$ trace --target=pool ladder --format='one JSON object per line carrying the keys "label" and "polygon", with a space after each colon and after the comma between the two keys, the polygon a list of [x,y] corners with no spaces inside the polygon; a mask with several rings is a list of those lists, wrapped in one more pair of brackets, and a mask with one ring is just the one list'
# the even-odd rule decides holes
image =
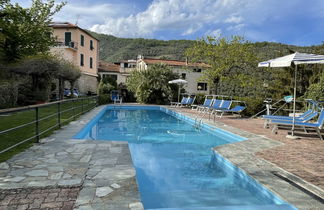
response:
{"label": "pool ladder", "polygon": [[203,119],[207,112],[203,112],[203,114],[199,119],[199,113],[198,115],[195,119],[194,127],[197,129],[200,129]]}

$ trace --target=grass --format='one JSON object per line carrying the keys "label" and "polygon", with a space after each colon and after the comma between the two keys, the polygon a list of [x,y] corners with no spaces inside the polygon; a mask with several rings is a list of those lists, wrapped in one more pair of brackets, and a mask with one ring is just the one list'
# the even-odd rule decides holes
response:
{"label": "grass", "polygon": [[[48,118],[40,121],[39,124],[39,133],[45,132],[39,136],[43,138],[53,133],[53,131],[59,128],[58,123],[58,104],[52,104],[44,107],[39,107],[39,119]],[[83,101],[83,107],[77,107],[82,105],[82,100],[71,101],[67,101],[61,104],[61,111],[62,113],[60,118],[62,126],[77,118],[84,112],[94,107],[94,102],[95,98]],[[33,123],[24,127],[1,134],[0,135],[0,151],[1,151],[28,138],[35,136],[36,132],[36,123]],[[0,116],[0,131],[16,127],[36,120],[36,113],[35,109],[28,110],[1,115]],[[33,145],[36,141],[36,137],[4,153],[0,154],[0,162],[6,161],[14,155],[23,151]],[[46,131],[47,129],[51,130]],[[52,129],[49,128],[53,127]]]}

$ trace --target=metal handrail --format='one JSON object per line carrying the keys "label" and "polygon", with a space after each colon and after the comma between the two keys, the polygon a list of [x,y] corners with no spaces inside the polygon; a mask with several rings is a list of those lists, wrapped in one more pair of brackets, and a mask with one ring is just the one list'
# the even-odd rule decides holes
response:
{"label": "metal handrail", "polygon": [[[1,154],[10,150],[24,143],[36,138],[37,142],[39,142],[40,136],[46,133],[55,128],[60,128],[62,123],[67,122],[74,118],[74,119],[78,116],[92,109],[97,106],[98,96],[92,96],[90,97],[64,100],[37,105],[34,105],[22,107],[7,109],[0,110],[0,116],[3,114],[12,113],[30,110],[35,110],[35,119],[29,122],[17,126],[0,131],[0,134],[4,134],[27,126],[35,124],[35,135],[22,140],[15,144],[10,146],[5,149],[3,149],[0,153]],[[49,115],[42,118],[39,117],[39,108],[46,107],[57,104],[57,109],[54,113]],[[40,131],[39,129],[42,122],[53,117],[57,117],[57,123],[44,130]],[[73,115],[66,119],[61,119],[62,113],[63,113],[73,110]],[[72,102],[72,108],[61,110],[62,109],[61,105],[68,102]],[[78,102],[81,101],[81,105],[75,106],[75,102]],[[80,112],[75,113],[75,110],[81,108]],[[86,99],[87,103],[82,102]],[[90,108],[84,108],[90,106]]]}

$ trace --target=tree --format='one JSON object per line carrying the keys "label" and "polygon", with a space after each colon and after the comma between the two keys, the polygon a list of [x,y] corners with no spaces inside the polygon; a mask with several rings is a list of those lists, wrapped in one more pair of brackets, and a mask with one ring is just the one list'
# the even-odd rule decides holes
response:
{"label": "tree", "polygon": [[139,71],[137,70],[132,72],[126,83],[128,90],[132,91],[135,95],[138,102],[143,103],[166,104],[172,99],[172,95],[176,92],[176,86],[168,84],[168,81],[175,79],[180,76],[174,73],[173,73],[171,69],[167,66],[163,64],[156,64],[151,66],[146,70]]}
{"label": "tree", "polygon": [[306,93],[305,94],[305,98],[310,98],[316,100],[324,100],[324,73],[323,71],[319,78],[319,81],[316,83],[311,84],[308,89]]}
{"label": "tree", "polygon": [[[202,79],[207,80],[209,84],[213,85],[216,93],[217,86],[221,83],[227,81],[235,81],[241,88],[244,87],[251,86],[249,87],[255,86],[256,78],[249,75],[249,70],[255,71],[256,69],[258,59],[253,51],[253,45],[239,36],[234,36],[229,39],[223,37],[219,38],[209,36],[198,41],[191,47],[186,50],[186,55],[194,62],[203,62],[209,64],[210,68],[203,72]],[[230,74],[232,70],[234,73]]]}
{"label": "tree", "polygon": [[11,4],[10,1],[5,1],[1,0],[0,15],[1,15],[0,24],[1,31],[0,38],[0,54],[3,62],[14,62],[26,56],[30,56],[34,55],[47,53],[52,45],[53,46],[55,40],[52,34],[52,30],[49,26],[53,15],[59,11],[65,4],[65,3],[56,4],[54,0],[50,0],[46,3],[44,3],[40,0],[33,0],[31,8],[23,8],[17,4]]}
{"label": "tree", "polygon": [[27,57],[22,60],[14,65],[9,67],[10,71],[15,74],[23,76],[27,76],[30,80],[24,82],[24,87],[21,91],[23,95],[27,95],[27,98],[32,101],[48,101],[51,89],[51,85],[53,81],[56,77],[61,67],[61,62],[54,57],[47,55],[36,55],[38,56]]}
{"label": "tree", "polygon": [[111,102],[111,91],[117,89],[117,84],[116,80],[111,77],[107,76],[107,77],[102,78],[99,84],[98,89],[98,93],[99,97],[98,100],[99,104],[106,104],[110,102]]}
{"label": "tree", "polygon": [[59,83],[59,99],[62,100],[63,98],[64,86],[64,82],[67,81],[70,83],[70,89],[71,97],[73,97],[74,96],[73,91],[75,84],[75,83],[81,76],[81,70],[76,66],[72,63],[66,60],[62,59],[60,59],[60,68],[58,72],[57,76]]}

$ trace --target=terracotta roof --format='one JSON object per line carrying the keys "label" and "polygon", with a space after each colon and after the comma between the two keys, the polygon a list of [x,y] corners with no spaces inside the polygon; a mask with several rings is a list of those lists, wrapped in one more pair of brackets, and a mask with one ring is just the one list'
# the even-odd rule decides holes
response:
{"label": "terracotta roof", "polygon": [[113,63],[103,62],[105,61],[100,61],[99,64],[99,69],[98,67],[99,72],[119,72],[120,70],[120,66]]}
{"label": "terracotta roof", "polygon": [[148,58],[144,58],[143,61],[147,64],[157,64],[161,63],[173,66],[182,66],[199,67],[210,67],[209,65],[202,63],[187,63],[186,61],[170,60],[156,59]]}
{"label": "terracotta roof", "polygon": [[49,25],[50,27],[55,28],[73,28],[82,30],[82,31],[98,41],[99,43],[99,40],[92,35],[87,31],[81,28],[76,25],[69,22],[51,22]]}

